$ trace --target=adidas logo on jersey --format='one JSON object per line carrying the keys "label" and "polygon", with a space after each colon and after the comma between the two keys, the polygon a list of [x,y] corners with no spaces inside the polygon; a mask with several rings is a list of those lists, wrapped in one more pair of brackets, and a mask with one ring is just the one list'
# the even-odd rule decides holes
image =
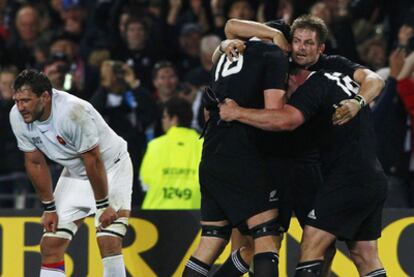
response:
{"label": "adidas logo on jersey", "polygon": [[315,214],[315,210],[313,209],[308,213],[307,217],[315,220],[317,219]]}
{"label": "adidas logo on jersey", "polygon": [[271,202],[278,201],[279,199],[277,196],[277,190],[274,190],[270,192],[269,197],[269,202]]}

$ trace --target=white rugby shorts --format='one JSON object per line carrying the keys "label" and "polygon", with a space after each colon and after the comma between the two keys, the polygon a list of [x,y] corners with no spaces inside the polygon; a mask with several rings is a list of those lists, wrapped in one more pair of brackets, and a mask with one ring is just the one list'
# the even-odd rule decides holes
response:
{"label": "white rugby shorts", "polygon": [[[85,180],[72,177],[66,168],[64,168],[58,181],[54,193],[55,201],[60,224],[71,222],[83,218],[95,213],[96,209],[94,194],[89,180]],[[126,153],[113,165],[107,173],[109,195],[109,203],[116,211],[121,210],[131,210],[131,201],[133,177],[133,172],[132,163],[128,153]]]}

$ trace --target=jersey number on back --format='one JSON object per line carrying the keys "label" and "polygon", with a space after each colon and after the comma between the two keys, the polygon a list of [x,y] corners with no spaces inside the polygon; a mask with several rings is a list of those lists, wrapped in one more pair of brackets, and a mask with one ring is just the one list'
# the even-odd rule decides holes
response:
{"label": "jersey number on back", "polygon": [[359,90],[359,85],[355,82],[348,76],[338,72],[333,72],[335,73],[324,73],[325,76],[330,79],[336,81],[336,83],[348,96],[352,96],[358,94]]}
{"label": "jersey number on back", "polygon": [[241,71],[243,65],[243,61],[244,61],[243,55],[239,55],[237,58],[233,58],[233,61],[229,61],[226,57],[226,55],[221,55],[215,71],[215,81],[217,81],[220,75],[224,78],[231,75],[236,74]]}

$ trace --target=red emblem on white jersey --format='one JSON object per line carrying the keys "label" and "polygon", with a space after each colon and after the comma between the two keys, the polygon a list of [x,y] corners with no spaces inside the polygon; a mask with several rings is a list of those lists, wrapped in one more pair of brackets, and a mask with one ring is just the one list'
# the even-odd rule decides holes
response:
{"label": "red emblem on white jersey", "polygon": [[56,137],[58,141],[61,145],[66,145],[66,143],[62,137],[58,136]]}

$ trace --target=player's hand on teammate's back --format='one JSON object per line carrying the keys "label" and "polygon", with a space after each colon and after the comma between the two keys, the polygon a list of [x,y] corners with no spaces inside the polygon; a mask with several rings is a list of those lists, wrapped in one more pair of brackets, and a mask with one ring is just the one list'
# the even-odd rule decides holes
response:
{"label": "player's hand on teammate's back", "polygon": [[335,112],[332,117],[333,124],[336,125],[342,125],[348,122],[357,115],[357,114],[361,108],[360,104],[355,100],[353,99],[348,99],[340,102],[340,106],[336,108]]}
{"label": "player's hand on teammate's back", "polygon": [[44,212],[41,219],[41,224],[46,231],[47,232],[56,232],[58,223],[58,216],[56,212]]}
{"label": "player's hand on teammate's back", "polygon": [[101,228],[105,228],[107,227],[115,221],[118,217],[117,212],[110,206],[108,206],[103,212],[100,216],[99,219],[100,224],[97,229]]}
{"label": "player's hand on teammate's back", "polygon": [[225,121],[229,122],[232,121],[237,120],[238,116],[239,108],[239,106],[234,100],[227,98],[223,102],[219,104],[220,114],[220,118]]}

